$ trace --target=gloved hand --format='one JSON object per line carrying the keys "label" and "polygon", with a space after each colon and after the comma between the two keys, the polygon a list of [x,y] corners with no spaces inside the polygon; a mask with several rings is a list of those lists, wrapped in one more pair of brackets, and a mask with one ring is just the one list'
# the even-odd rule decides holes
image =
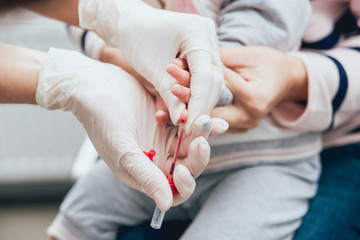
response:
{"label": "gloved hand", "polygon": [[[100,63],[73,51],[51,49],[47,55],[39,75],[39,81],[35,99],[39,105],[48,109],[57,109],[61,108],[66,111],[71,111],[84,126],[95,148],[120,181],[151,196],[162,211],[166,211],[172,204],[176,205],[190,197],[195,185],[194,177],[198,176],[206,166],[209,159],[209,146],[205,138],[210,132],[221,133],[227,129],[227,124],[222,120],[214,119],[213,121],[208,117],[199,117],[189,136],[184,138],[181,156],[180,165],[176,167],[174,175],[174,182],[180,194],[173,200],[172,192],[164,173],[172,160],[172,155],[177,128],[173,126],[158,126],[154,118],[155,106],[153,97],[132,77],[121,69],[113,65]],[[155,149],[158,154],[155,158],[157,166],[148,159],[141,150]]]}
{"label": "gloved hand", "polygon": [[139,0],[79,0],[79,17],[81,27],[95,31],[109,45],[120,48],[126,61],[140,74],[152,83],[168,107],[172,122],[176,125],[182,112],[187,106],[172,95],[171,88],[177,82],[166,71],[167,65],[171,63],[177,55],[187,60],[191,74],[191,96],[188,107],[189,117],[185,125],[185,129],[188,134],[191,127],[198,115],[208,114],[215,105],[224,89],[224,85],[222,69],[214,24],[211,20],[200,16],[165,11],[153,8]]}

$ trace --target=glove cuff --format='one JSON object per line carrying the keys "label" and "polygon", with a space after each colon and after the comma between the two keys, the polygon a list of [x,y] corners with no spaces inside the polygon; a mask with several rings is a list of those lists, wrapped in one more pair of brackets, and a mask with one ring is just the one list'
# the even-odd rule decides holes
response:
{"label": "glove cuff", "polygon": [[49,88],[50,90],[50,85],[52,85],[53,81],[48,82],[49,68],[52,68],[53,64],[52,59],[53,52],[57,52],[59,50],[52,48],[50,48],[43,63],[42,67],[39,74],[39,79],[37,88],[36,93],[36,101],[38,105],[44,108],[53,110],[54,109],[59,109],[61,105],[57,104],[54,104],[54,102],[50,103],[50,98],[48,94]]}

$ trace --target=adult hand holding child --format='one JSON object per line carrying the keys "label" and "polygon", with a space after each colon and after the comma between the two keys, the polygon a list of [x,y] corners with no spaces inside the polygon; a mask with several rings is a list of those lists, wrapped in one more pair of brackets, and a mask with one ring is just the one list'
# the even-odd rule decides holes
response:
{"label": "adult hand holding child", "polygon": [[[245,46],[247,47],[225,48],[221,48],[221,57],[224,64],[224,74],[227,86],[234,95],[234,101],[230,104],[226,106],[214,108],[211,113],[211,117],[216,118],[221,118],[229,123],[229,131],[238,133],[245,132],[250,129],[256,128],[264,117],[279,103],[283,101],[302,101],[307,99],[307,79],[306,70],[301,60],[296,57],[268,47],[258,46]],[[186,70],[188,69],[186,61],[181,59],[176,59],[168,68],[168,72],[179,82],[172,89],[173,94],[183,102],[189,101],[191,95],[188,87],[190,83],[190,73]],[[161,122],[162,118],[157,121]]]}

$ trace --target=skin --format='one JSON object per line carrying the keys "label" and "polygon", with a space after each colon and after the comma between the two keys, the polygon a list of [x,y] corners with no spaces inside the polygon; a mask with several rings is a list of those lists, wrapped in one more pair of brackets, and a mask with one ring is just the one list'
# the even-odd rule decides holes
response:
{"label": "skin", "polygon": [[[216,118],[221,118],[228,122],[230,126],[229,131],[237,133],[245,132],[250,129],[257,127],[265,115],[269,113],[274,106],[283,101],[307,101],[307,96],[308,82],[306,69],[302,61],[298,58],[267,47],[241,47],[237,48],[223,48],[221,51],[222,60],[224,64],[224,73],[227,87],[234,93],[234,99],[232,103],[227,106],[214,108],[210,116]],[[180,99],[183,103],[188,103],[191,94],[189,89],[190,81],[190,74],[187,70],[186,60],[177,59],[171,64],[167,68],[168,73],[174,77],[178,82],[172,89],[172,93]],[[163,118],[169,118],[164,115]]]}
{"label": "skin", "polygon": [[[36,104],[35,95],[42,61],[44,60],[46,54],[41,52],[4,44],[0,44],[0,50],[2,57],[0,60],[0,103],[15,103]],[[79,0],[49,0],[45,1],[28,1],[25,3],[21,3],[20,7],[23,7],[40,14],[49,17],[62,21],[69,24],[75,25],[79,25],[78,6]]]}
{"label": "skin", "polygon": [[38,51],[13,46],[0,43],[0,51],[3,57],[0,58],[0,103],[17,103],[36,104],[35,96],[38,83],[39,74],[41,66],[46,54]]}
{"label": "skin", "polygon": [[[232,131],[241,132],[256,127],[262,118],[278,103],[282,101],[292,101],[307,100],[307,87],[306,70],[300,60],[283,54],[264,49],[253,49],[249,52],[241,50],[228,52],[222,50],[223,63],[228,67],[224,71],[228,86],[235,96],[234,102],[227,107],[213,109],[212,117],[220,117],[229,122]],[[2,54],[0,69],[0,103],[21,103],[36,104],[36,92],[39,74],[45,54],[40,52],[11,46],[4,44],[0,44],[0,50]],[[43,2],[29,3],[21,6],[40,14],[59,20],[72,25],[79,26],[78,7],[78,0],[52,0]],[[172,93],[185,103],[189,100],[191,92],[188,88],[190,83],[190,74],[184,61],[180,60],[170,65],[167,70],[180,83],[172,88]],[[159,122],[165,123],[164,119],[168,117],[166,109],[160,103],[156,117]],[[180,121],[186,121],[188,112],[184,111]],[[113,61],[107,59],[102,61]],[[285,80],[282,82],[278,79]]]}
{"label": "skin", "polygon": [[[0,44],[0,50],[2,54],[0,69],[0,103],[19,103],[36,104],[36,91],[41,67],[46,55],[45,53],[12,46],[4,44]],[[21,6],[42,15],[59,20],[68,24],[77,26],[79,25],[78,6],[78,0],[49,0],[45,1],[35,2],[22,4]],[[181,115],[180,122],[185,122],[187,118],[186,113]]]}
{"label": "skin", "polygon": [[27,4],[23,4],[22,7],[26,8],[41,15],[49,17],[66,23],[72,25],[77,26],[79,25],[79,21],[78,8],[79,0],[46,0],[44,1],[38,1],[34,2],[30,1]]}
{"label": "skin", "polygon": [[[301,60],[297,58],[269,48],[257,47],[244,48],[221,50],[222,58],[225,65],[224,72],[228,87],[234,94],[234,99],[233,103],[227,106],[214,109],[212,113],[213,117],[219,117],[229,122],[233,132],[243,132],[251,128],[256,127],[256,124],[250,125],[243,120],[245,115],[249,118],[260,119],[265,115],[278,103],[282,101],[299,101],[307,99],[307,76],[305,67]],[[172,93],[185,103],[188,103],[191,93],[189,88],[191,75],[190,74],[185,60],[181,59],[176,59],[167,68],[168,73],[174,77],[178,82],[172,89]],[[164,110],[162,117],[165,123],[169,117]],[[105,58],[101,59],[114,64],[113,60],[118,58]],[[126,71],[132,72],[131,68]],[[256,100],[260,98],[260,103]],[[56,240],[54,237],[49,239]]]}

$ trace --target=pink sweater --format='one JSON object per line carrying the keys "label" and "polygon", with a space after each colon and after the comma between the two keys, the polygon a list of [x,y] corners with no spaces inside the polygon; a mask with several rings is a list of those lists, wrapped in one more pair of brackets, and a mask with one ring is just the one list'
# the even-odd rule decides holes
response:
{"label": "pink sweater", "polygon": [[324,147],[333,146],[360,142],[360,0],[342,1],[321,0],[323,1],[312,1],[313,10],[313,14],[306,32],[303,38],[303,50],[298,52],[292,53],[304,61],[308,72],[309,89],[308,90],[308,100],[306,104],[284,103],[275,108],[272,112],[272,117],[283,127],[304,131],[326,131],[324,134]]}

